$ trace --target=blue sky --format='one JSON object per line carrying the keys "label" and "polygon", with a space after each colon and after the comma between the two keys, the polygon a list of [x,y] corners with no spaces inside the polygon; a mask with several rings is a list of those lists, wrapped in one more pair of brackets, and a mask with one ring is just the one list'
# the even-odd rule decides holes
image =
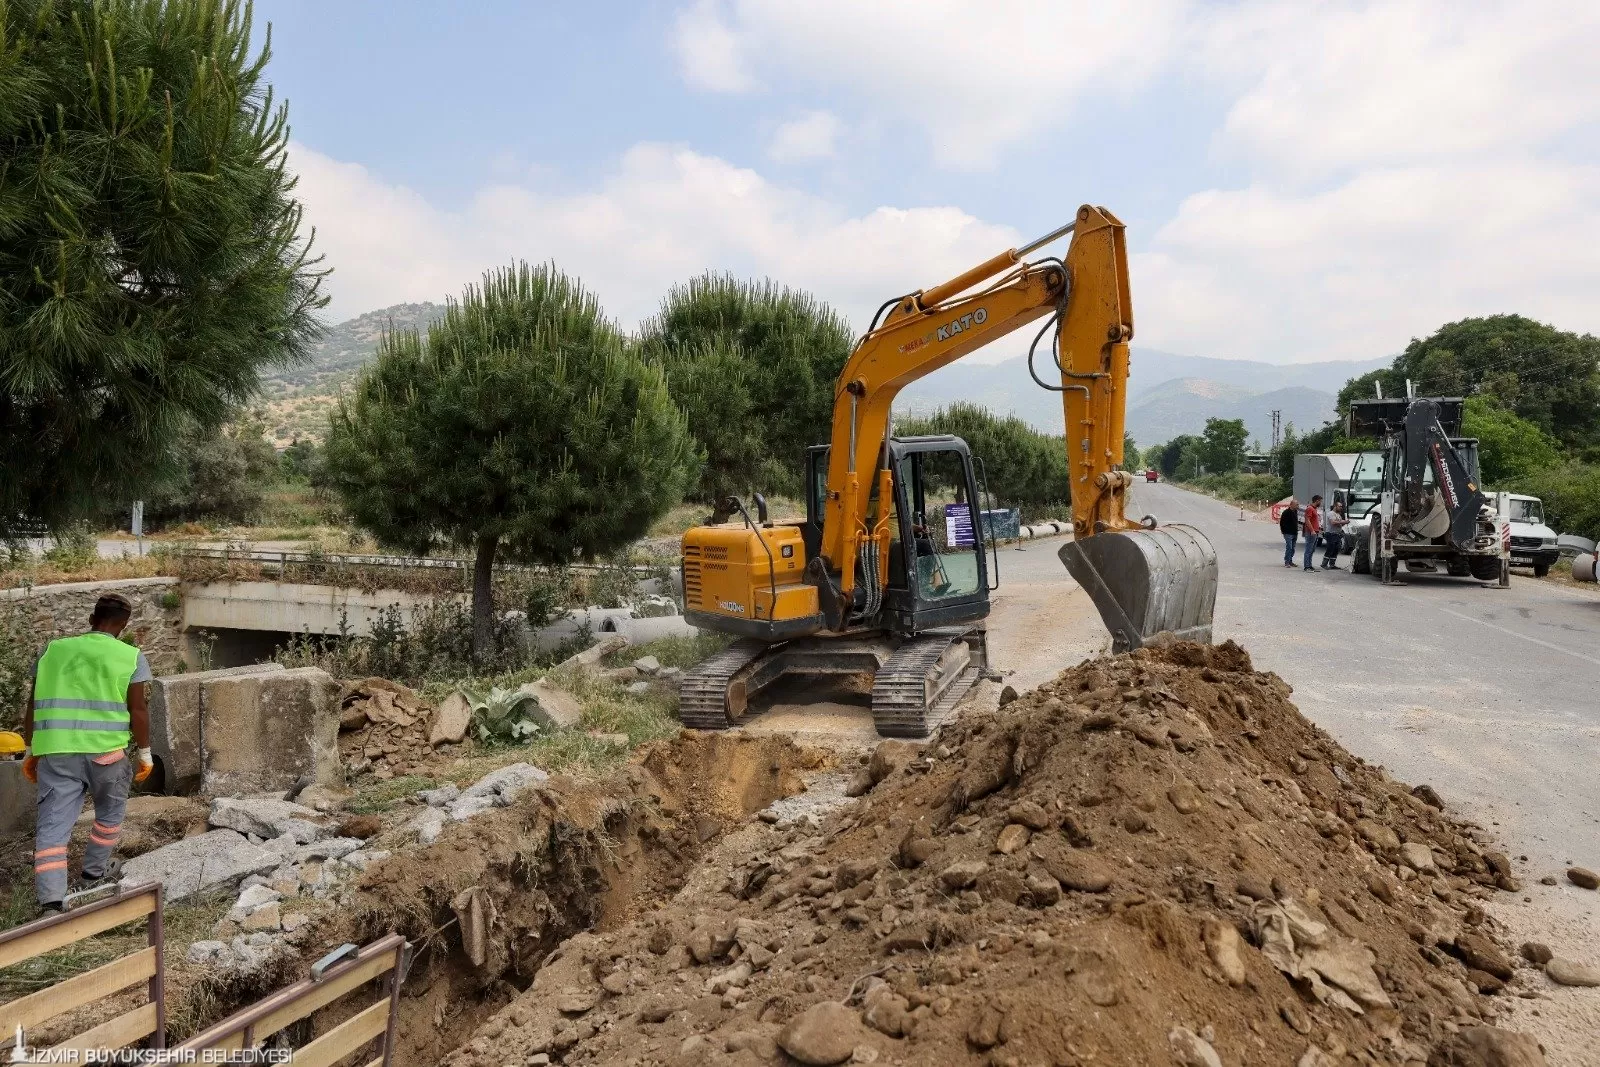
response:
{"label": "blue sky", "polygon": [[1517,310],[1573,329],[1600,330],[1592,294],[1600,277],[1599,77],[1589,59],[1600,39],[1596,4],[1194,4],[1173,0],[1117,5],[1041,2],[692,0],[650,3],[398,5],[358,1],[261,0],[256,15],[275,27],[270,81],[290,103],[302,197],[332,267],[333,319],[404,300],[438,299],[509,259],[550,260],[584,278],[627,326],[650,313],[666,287],[706,268],[765,275],[816,291],[860,324],[883,299],[941,278],[1065,220],[1083,200],[1108,205],[1130,225],[1137,342],[1184,353],[1288,362],[1383,355],[1454,317]]}

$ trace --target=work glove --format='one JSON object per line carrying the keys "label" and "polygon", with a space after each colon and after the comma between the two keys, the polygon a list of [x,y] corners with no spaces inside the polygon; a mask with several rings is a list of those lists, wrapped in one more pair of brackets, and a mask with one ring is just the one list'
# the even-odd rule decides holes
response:
{"label": "work glove", "polygon": [[38,757],[25,750],[23,762],[23,775],[32,783],[37,784],[37,773]]}
{"label": "work glove", "polygon": [[136,758],[136,767],[133,779],[134,783],[143,783],[153,772],[154,767],[151,749],[147,748],[138,748]]}

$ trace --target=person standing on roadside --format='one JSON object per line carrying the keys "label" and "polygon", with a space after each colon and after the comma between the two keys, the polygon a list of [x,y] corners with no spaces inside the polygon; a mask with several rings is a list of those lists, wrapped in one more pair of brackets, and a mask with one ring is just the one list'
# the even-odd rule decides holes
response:
{"label": "person standing on roadside", "polygon": [[1323,569],[1339,570],[1337,559],[1342,547],[1345,526],[1349,523],[1345,513],[1344,503],[1335,500],[1328,511],[1326,519],[1327,528],[1324,534],[1325,546],[1325,554],[1321,565]]}
{"label": "person standing on roadside", "polygon": [[1308,572],[1315,570],[1312,562],[1317,548],[1320,542],[1324,524],[1323,520],[1322,495],[1314,495],[1304,512],[1304,536],[1303,569]]}
{"label": "person standing on roadside", "polygon": [[[37,786],[38,800],[34,865],[36,897],[42,910],[61,911],[69,888],[67,849],[86,794],[93,799],[94,820],[83,856],[82,879],[88,884],[117,878],[119,867],[112,854],[117,846],[131,784],[144,781],[153,771],[146,686],[153,674],[141,650],[119,639],[133,614],[130,602],[116,593],[107,593],[96,601],[86,634],[51,641],[37,662],[25,709],[22,734],[27,745],[22,773]],[[136,749],[136,759],[127,758],[130,744]]]}
{"label": "person standing on roadside", "polygon": [[1280,514],[1280,531],[1284,539],[1284,567],[1294,568],[1294,556],[1300,521],[1298,502],[1291,496]]}

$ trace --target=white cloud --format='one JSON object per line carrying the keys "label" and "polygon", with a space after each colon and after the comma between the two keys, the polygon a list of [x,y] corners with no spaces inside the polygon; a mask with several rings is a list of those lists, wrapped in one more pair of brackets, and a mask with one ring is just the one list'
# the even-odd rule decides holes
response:
{"label": "white cloud", "polygon": [[684,79],[694,87],[717,92],[741,92],[754,88],[756,83],[749,73],[741,44],[720,16],[715,0],[699,0],[695,4],[679,13],[671,33],[670,44],[677,56]]}
{"label": "white cloud", "polygon": [[1333,3],[1316,5],[1257,3],[1214,9],[1194,27],[1197,57],[1206,73],[1239,90],[1217,139],[1223,152],[1260,160],[1291,175],[1314,175],[1343,168],[1536,148],[1552,137],[1600,116],[1600,64],[1593,59],[1600,36],[1600,6],[1589,0],[1543,0],[1539,2],[1446,3],[1435,0],[1398,0],[1371,4]]}
{"label": "white cloud", "polygon": [[939,163],[962,169],[994,166],[998,149],[1069,117],[1082,95],[1132,91],[1166,62],[1181,30],[1185,0],[1143,0],[1118,4],[1063,3],[1058,0],[873,0],[810,0],[802,5],[785,0],[700,0],[680,15],[673,41],[684,77],[694,86],[726,92],[747,92],[757,84],[748,72],[759,65],[763,81],[847,91],[874,113],[924,128]]}
{"label": "white cloud", "polygon": [[668,287],[706,269],[773,278],[812,291],[861,326],[883,300],[916,288],[931,286],[1016,243],[1018,234],[951,207],[898,208],[885,206],[857,216],[804,192],[769,181],[756,172],[681,147],[642,143],[624,154],[616,169],[593,192],[560,196],[523,183],[486,186],[460,211],[446,211],[358,166],[338,162],[301,145],[290,150],[308,222],[318,228],[318,247],[335,271],[329,282],[335,320],[401,301],[438,300],[477,280],[482,271],[518,258],[536,262],[551,260],[595,289],[607,311],[628,327],[654,313]]}
{"label": "white cloud", "polygon": [[1282,363],[1334,358],[1369,358],[1398,351],[1410,339],[1465,316],[1517,312],[1573,330],[1600,329],[1592,294],[1600,287],[1600,258],[1593,252],[1600,229],[1600,168],[1535,161],[1426,165],[1370,170],[1328,191],[1299,196],[1264,185],[1192,194],[1132,265],[1137,339],[1158,348]]}
{"label": "white cloud", "polygon": [[841,123],[837,117],[826,111],[811,111],[794,120],[784,123],[777,128],[768,149],[768,157],[779,163],[799,163],[834,157],[836,150],[836,141],[841,131]]}

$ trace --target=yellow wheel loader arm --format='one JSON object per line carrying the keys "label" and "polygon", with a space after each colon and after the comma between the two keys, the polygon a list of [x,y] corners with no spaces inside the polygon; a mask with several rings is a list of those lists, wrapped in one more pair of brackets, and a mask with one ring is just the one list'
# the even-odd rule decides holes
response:
{"label": "yellow wheel loader arm", "polygon": [[[1060,553],[1070,573],[1090,594],[1120,649],[1135,648],[1160,631],[1195,640],[1209,640],[1216,585],[1216,554],[1199,530],[1131,521],[1124,512],[1131,475],[1121,470],[1132,315],[1124,225],[1103,208],[1084,205],[1071,223],[1019,249],[1007,250],[943,284],[887,303],[851,354],[836,385],[820,546],[811,559],[796,561],[798,535],[746,523],[744,528],[698,527],[684,535],[686,588],[695,574],[699,620],[732,632],[774,640],[851,627],[829,621],[829,604],[850,604],[860,570],[887,582],[891,533],[884,508],[871,503],[891,498],[892,472],[885,468],[892,402],[903,387],[1031,323],[1046,320],[1030,349],[1030,360],[1048,333],[1059,386],[1033,375],[1042,386],[1062,392],[1075,538]],[[1023,257],[1070,233],[1066,256],[1028,262]]]}

